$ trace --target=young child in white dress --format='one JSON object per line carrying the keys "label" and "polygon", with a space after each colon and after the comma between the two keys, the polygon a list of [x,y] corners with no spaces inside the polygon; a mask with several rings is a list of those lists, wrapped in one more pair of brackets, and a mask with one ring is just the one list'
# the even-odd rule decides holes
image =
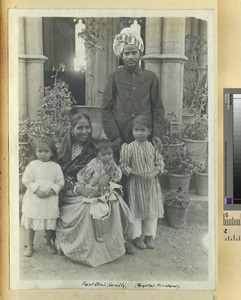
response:
{"label": "young child in white dress", "polygon": [[154,249],[154,239],[156,235],[157,223],[157,218],[163,218],[164,213],[161,189],[159,182],[158,177],[164,170],[164,163],[160,151],[149,142],[148,138],[151,134],[151,120],[147,117],[142,115],[134,118],[132,132],[135,140],[129,144],[123,144],[120,155],[120,166],[124,174],[127,175],[127,193],[130,209],[134,216],[133,242],[138,249]]}
{"label": "young child in white dress", "polygon": [[64,185],[64,177],[60,165],[55,162],[57,158],[57,151],[54,142],[49,137],[45,137],[35,140],[35,151],[36,159],[29,163],[24,172],[22,180],[27,189],[23,199],[22,216],[21,223],[28,232],[28,245],[23,254],[28,257],[32,256],[34,249],[33,245],[35,232],[37,230],[45,230],[45,232],[47,243],[47,251],[51,254],[57,254],[56,249],[51,244],[52,233],[56,228],[57,219],[59,215],[59,208],[58,204],[59,202],[58,195],[61,189]]}

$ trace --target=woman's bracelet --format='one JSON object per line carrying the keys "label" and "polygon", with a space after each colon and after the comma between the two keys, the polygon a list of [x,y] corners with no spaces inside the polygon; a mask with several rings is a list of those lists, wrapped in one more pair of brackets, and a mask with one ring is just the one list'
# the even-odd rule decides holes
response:
{"label": "woman's bracelet", "polygon": [[73,189],[73,193],[75,196],[79,196],[79,194],[77,192],[77,188],[79,188],[78,184],[77,187],[76,185]]}

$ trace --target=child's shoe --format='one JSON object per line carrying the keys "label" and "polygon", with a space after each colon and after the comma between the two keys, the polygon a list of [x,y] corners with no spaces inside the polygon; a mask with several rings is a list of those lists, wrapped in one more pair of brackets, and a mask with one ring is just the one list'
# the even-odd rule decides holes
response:
{"label": "child's shoe", "polygon": [[141,237],[137,237],[139,238],[135,238],[133,241],[133,242],[138,249],[142,249],[142,250],[147,248],[146,245]]}
{"label": "child's shoe", "polygon": [[34,249],[33,245],[28,245],[24,252],[24,256],[27,257],[31,257],[34,251]]}
{"label": "child's shoe", "polygon": [[154,238],[151,236],[146,236],[145,239],[145,243],[147,248],[150,249],[154,249],[155,247],[154,242]]}
{"label": "child's shoe", "polygon": [[126,254],[130,254],[131,255],[135,253],[136,251],[136,250],[133,244],[131,244],[133,243],[129,241],[125,243]]}
{"label": "child's shoe", "polygon": [[47,245],[47,250],[49,254],[57,254],[57,250],[55,249],[56,248],[51,245]]}

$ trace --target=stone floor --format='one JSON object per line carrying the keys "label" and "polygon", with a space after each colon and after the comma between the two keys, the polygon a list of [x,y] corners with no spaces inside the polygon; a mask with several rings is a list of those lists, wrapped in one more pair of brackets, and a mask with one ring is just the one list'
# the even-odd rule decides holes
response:
{"label": "stone floor", "polygon": [[165,219],[158,221],[157,235],[154,250],[137,250],[134,255],[125,255],[118,259],[112,262],[96,268],[85,266],[71,260],[64,256],[54,255],[49,255],[46,251],[45,240],[43,236],[43,232],[37,232],[35,240],[35,250],[34,254],[30,259],[23,256],[25,240],[25,231],[22,227],[20,230],[20,279],[38,281],[51,280],[52,285],[59,280],[63,280],[72,286],[73,282],[84,280],[97,280],[156,281],[183,281],[187,282],[200,281],[207,281],[209,274],[209,254],[210,242],[208,239],[208,201],[207,197],[196,196],[192,190],[189,194],[190,204],[186,223],[183,228],[177,229],[169,227]]}

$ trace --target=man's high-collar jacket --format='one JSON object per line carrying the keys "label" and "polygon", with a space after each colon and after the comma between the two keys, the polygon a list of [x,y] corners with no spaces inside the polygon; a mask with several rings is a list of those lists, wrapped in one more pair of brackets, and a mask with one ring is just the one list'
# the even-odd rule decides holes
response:
{"label": "man's high-collar jacket", "polygon": [[139,115],[146,115],[151,118],[153,126],[152,131],[152,135],[160,138],[164,119],[164,109],[159,86],[159,80],[156,74],[151,71],[143,69],[138,66],[131,72],[126,69],[122,66],[120,66],[110,76],[105,88],[103,95],[101,107],[102,111],[104,130],[109,140],[114,141],[117,137],[121,137],[123,142],[129,143],[129,142],[133,141],[132,130],[132,120]]}

